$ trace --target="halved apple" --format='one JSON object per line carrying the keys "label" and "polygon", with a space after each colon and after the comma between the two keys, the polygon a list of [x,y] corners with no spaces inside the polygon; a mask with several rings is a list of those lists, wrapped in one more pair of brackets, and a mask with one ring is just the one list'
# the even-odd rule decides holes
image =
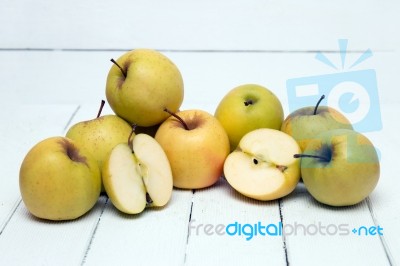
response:
{"label": "halved apple", "polygon": [[227,158],[224,164],[224,174],[229,184],[240,193],[248,197],[260,200],[273,200],[285,196],[293,191],[300,179],[300,160],[292,156],[301,150],[296,141],[289,135],[277,130],[264,128],[252,131],[246,134],[241,140],[236,150],[231,153]]}
{"label": "halved apple", "polygon": [[131,147],[126,143],[119,144],[113,148],[103,168],[103,180],[105,189],[114,206],[121,211],[128,214],[136,214],[142,212],[146,206],[165,206],[171,197],[173,185],[172,171],[166,155],[164,151],[155,139],[146,134],[138,134],[133,138]]}

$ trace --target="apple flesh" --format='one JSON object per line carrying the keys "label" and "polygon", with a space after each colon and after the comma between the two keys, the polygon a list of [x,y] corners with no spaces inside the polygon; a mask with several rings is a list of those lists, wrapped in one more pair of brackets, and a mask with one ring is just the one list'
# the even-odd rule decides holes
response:
{"label": "apple flesh", "polygon": [[227,94],[226,94],[219,104],[215,112],[215,116],[221,123],[228,135],[230,142],[230,150],[233,151],[237,146],[242,137],[249,132],[259,128],[265,128],[280,129],[281,127],[284,116],[283,108],[279,100],[273,92],[262,86],[254,84],[244,84],[233,89]]}
{"label": "apple flesh", "polygon": [[100,170],[95,160],[88,151],[80,147],[73,141],[69,139],[61,137],[53,137],[44,140],[35,145],[27,154],[22,163],[19,176],[19,186],[23,202],[29,211],[35,216],[43,219],[54,220],[69,220],[78,218],[90,210],[94,205],[99,197],[101,184]]}
{"label": "apple flesh", "polygon": [[171,197],[173,184],[171,168],[167,157],[159,144],[151,137],[145,134],[138,134],[133,139],[131,148],[127,143],[118,144],[111,152],[110,155],[103,168],[103,181],[105,189],[114,206],[121,211],[128,214],[136,214],[142,212],[146,206],[165,206]]}
{"label": "apple flesh", "polygon": [[304,184],[312,196],[318,201],[325,204],[333,206],[345,206],[357,204],[366,198],[374,189],[378,182],[380,174],[380,166],[377,153],[371,141],[364,135],[355,131],[346,129],[337,129],[322,133],[310,142],[302,154],[296,156],[301,157],[301,172]]}
{"label": "apple flesh", "polygon": [[178,110],[183,101],[184,91],[183,80],[180,72],[176,65],[168,58],[164,55],[154,50],[146,49],[135,49],[124,54],[114,62],[108,74],[106,88],[106,96],[110,106],[116,114],[132,124],[144,127],[154,126],[164,121],[170,115],[163,111],[165,107],[174,112]]}
{"label": "apple flesh", "polygon": [[294,190],[300,178],[300,159],[293,158],[293,154],[298,153],[300,149],[296,141],[290,136],[280,131],[273,129],[257,129],[246,134],[240,142],[236,150],[231,153],[227,158],[224,165],[224,174],[229,184],[240,193],[248,197],[259,200],[272,200],[280,198],[289,194]]}

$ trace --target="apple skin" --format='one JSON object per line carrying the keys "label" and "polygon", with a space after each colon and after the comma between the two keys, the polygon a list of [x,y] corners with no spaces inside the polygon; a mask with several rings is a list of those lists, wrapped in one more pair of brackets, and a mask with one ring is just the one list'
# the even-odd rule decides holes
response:
{"label": "apple skin", "polygon": [[35,145],[27,154],[22,163],[19,176],[19,185],[22,199],[28,210],[35,216],[43,219],[54,220],[67,220],[76,219],[91,209],[97,201],[100,194],[101,183],[100,170],[95,159],[91,155],[88,151],[80,147],[72,140],[62,137],[53,137],[44,140]]}
{"label": "apple skin", "polygon": [[[221,123],[228,135],[230,142],[230,150],[233,151],[237,146],[242,137],[249,132],[259,128],[263,128],[280,129],[284,118],[284,112],[280,101],[271,91],[264,87],[256,84],[244,84],[233,89],[227,94],[226,94],[219,104],[215,112],[215,116]],[[245,104],[245,102],[252,100],[252,104]]]}
{"label": "apple skin", "polygon": [[259,200],[274,200],[285,196],[289,194],[294,190],[300,179],[300,160],[293,157],[293,154],[300,152],[300,148],[298,144],[292,137],[285,133],[275,129],[261,128],[247,133],[241,140],[236,150],[229,155],[225,161],[224,166],[224,170],[225,176],[229,184],[238,192],[248,197]]}
{"label": "apple skin", "polygon": [[165,121],[159,128],[156,134],[155,138],[164,150],[170,162],[173,176],[173,185],[178,188],[189,189],[195,189],[207,187],[213,185],[219,178],[222,174],[224,161],[229,153],[229,139],[224,129],[218,120],[210,114],[201,110],[185,110],[175,114],[184,119],[190,130],[185,129],[178,119],[172,116]]}
{"label": "apple skin", "polygon": [[282,131],[292,136],[299,144],[302,151],[305,149],[309,142],[319,134],[323,132],[335,129],[353,129],[353,128],[349,120],[342,114],[334,108],[323,106],[318,107],[316,114],[314,116],[314,111],[315,107],[310,106],[308,107],[301,108],[291,113],[284,121],[281,128]]}
{"label": "apple skin", "polygon": [[347,206],[357,204],[366,198],[374,189],[378,182],[380,174],[380,165],[377,153],[371,141],[364,135],[355,131],[346,129],[336,129],[322,133],[309,143],[303,153],[325,157],[331,160],[323,160],[315,158],[301,158],[301,172],[304,184],[313,197],[318,201],[325,204],[333,206]]}
{"label": "apple skin", "polygon": [[[133,128],[125,121],[121,118],[115,115],[106,115],[94,119],[77,123],[70,128],[66,134],[66,137],[72,139],[78,145],[91,153],[98,163],[100,169],[102,169],[104,162],[113,148],[118,144],[122,143],[126,143]],[[102,191],[104,191],[104,187],[102,187]]]}
{"label": "apple skin", "polygon": [[136,49],[126,53],[116,60],[118,64],[128,76],[125,77],[122,71],[114,63],[112,66],[107,77],[106,92],[107,99],[110,106],[116,114],[130,123],[134,123],[139,126],[146,127],[153,126],[159,124],[169,117],[169,114],[163,111],[166,108],[173,112],[177,111],[182,103],[184,95],[184,89],[183,80],[180,72],[176,65],[168,58],[162,54],[154,50],[146,49]]}

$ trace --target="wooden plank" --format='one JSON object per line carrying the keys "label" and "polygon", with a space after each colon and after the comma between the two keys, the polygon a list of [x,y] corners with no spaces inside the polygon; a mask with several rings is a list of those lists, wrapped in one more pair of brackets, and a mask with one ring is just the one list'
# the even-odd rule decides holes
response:
{"label": "wooden plank", "polygon": [[352,207],[336,208],[329,207],[318,203],[306,192],[305,188],[299,186],[296,192],[283,200],[283,211],[285,230],[287,233],[286,238],[289,262],[301,265],[389,265],[384,248],[381,243],[379,236],[367,236],[363,235],[364,231],[361,229],[361,235],[351,232],[354,228],[358,229],[362,226],[370,227],[375,225],[365,201],[358,205]]}
{"label": "wooden plank", "polygon": [[125,215],[118,211],[109,200],[102,215],[91,244],[84,259],[85,265],[124,264],[130,262],[139,265],[159,265],[163,264],[174,265],[183,265],[187,238],[187,232],[192,196],[191,191],[178,190],[176,188],[169,203],[164,208],[155,208],[147,209],[139,215]]}
{"label": "wooden plank", "polygon": [[0,258],[0,265],[80,265],[83,260],[99,218],[101,212],[104,207],[106,198],[102,196],[93,209],[85,215],[75,220],[67,222],[54,222],[39,220],[30,215],[22,203],[18,208],[4,231],[0,237],[0,249],[2,252]]}
{"label": "wooden plank", "polygon": [[56,3],[41,0],[34,3],[27,1],[2,1],[0,5],[0,30],[2,37],[0,41],[0,48],[9,48],[102,49],[148,47],[161,49],[242,50],[277,50],[281,51],[300,50],[337,50],[336,39],[341,38],[348,38],[354,41],[353,49],[362,49],[366,45],[374,49],[395,50],[400,40],[396,33],[399,5],[398,1],[387,1],[383,4],[376,1],[352,1],[318,2],[307,0],[299,2],[287,0],[276,3],[254,0],[226,1],[203,1],[195,3],[179,0],[164,2],[135,1],[119,0],[109,4],[96,1],[72,1]]}
{"label": "wooden plank", "polygon": [[[284,244],[281,236],[257,235],[252,236],[243,234],[239,235],[239,231],[250,233],[250,227],[240,230],[239,225],[250,224],[255,232],[254,225],[260,223],[264,226],[271,223],[278,225],[280,221],[280,215],[278,201],[264,202],[254,200],[244,197],[232,189],[225,179],[221,178],[217,184],[209,188],[195,191],[191,219],[191,226],[186,255],[186,265],[286,265]],[[216,231],[219,224],[225,226],[225,230]],[[226,231],[229,224],[233,224],[228,231],[233,234],[229,236]],[[237,222],[237,226],[233,225]]]}

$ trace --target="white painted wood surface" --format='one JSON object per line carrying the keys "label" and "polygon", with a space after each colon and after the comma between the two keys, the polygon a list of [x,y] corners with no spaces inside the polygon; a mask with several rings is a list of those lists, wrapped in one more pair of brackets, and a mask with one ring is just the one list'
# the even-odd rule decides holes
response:
{"label": "white painted wood surface", "polygon": [[[394,265],[400,262],[400,231],[398,227],[400,217],[399,180],[396,169],[400,141],[397,136],[400,95],[397,84],[400,39],[397,34],[399,3],[395,1],[337,1],[326,3],[308,0],[298,1],[197,1],[115,1],[111,3],[96,1],[15,1],[5,0],[0,3],[0,102],[3,111],[0,115],[1,167],[4,176],[0,178],[0,265],[133,265]],[[213,113],[219,101],[231,88],[244,83],[256,83],[269,87],[282,100],[286,116],[289,112],[285,81],[292,78],[337,73],[314,58],[316,51],[323,51],[334,64],[341,64],[337,41],[340,37],[349,39],[346,62],[353,62],[369,47],[374,55],[353,70],[372,69],[376,71],[383,127],[380,131],[367,133],[381,153],[381,178],[377,187],[367,201],[349,208],[329,208],[314,201],[301,184],[292,194],[278,201],[262,202],[247,199],[233,190],[223,178],[213,187],[196,191],[174,190],[171,202],[165,208],[148,210],[140,215],[122,215],[105,196],[101,196],[94,209],[84,216],[72,222],[51,222],[38,220],[28,213],[21,200],[18,184],[18,171],[24,155],[36,142],[49,136],[63,135],[71,124],[95,117],[100,99],[104,98],[105,82],[111,57],[116,58],[129,48],[144,47],[160,49],[178,65],[185,81],[185,98],[182,109],[200,108]],[[378,225],[383,228],[384,236],[322,235],[255,236],[247,242],[245,236],[207,235],[202,229],[207,225],[230,224],[234,222],[293,225],[297,223],[331,225],[348,224],[348,228]],[[107,105],[104,113],[112,113]]]}

